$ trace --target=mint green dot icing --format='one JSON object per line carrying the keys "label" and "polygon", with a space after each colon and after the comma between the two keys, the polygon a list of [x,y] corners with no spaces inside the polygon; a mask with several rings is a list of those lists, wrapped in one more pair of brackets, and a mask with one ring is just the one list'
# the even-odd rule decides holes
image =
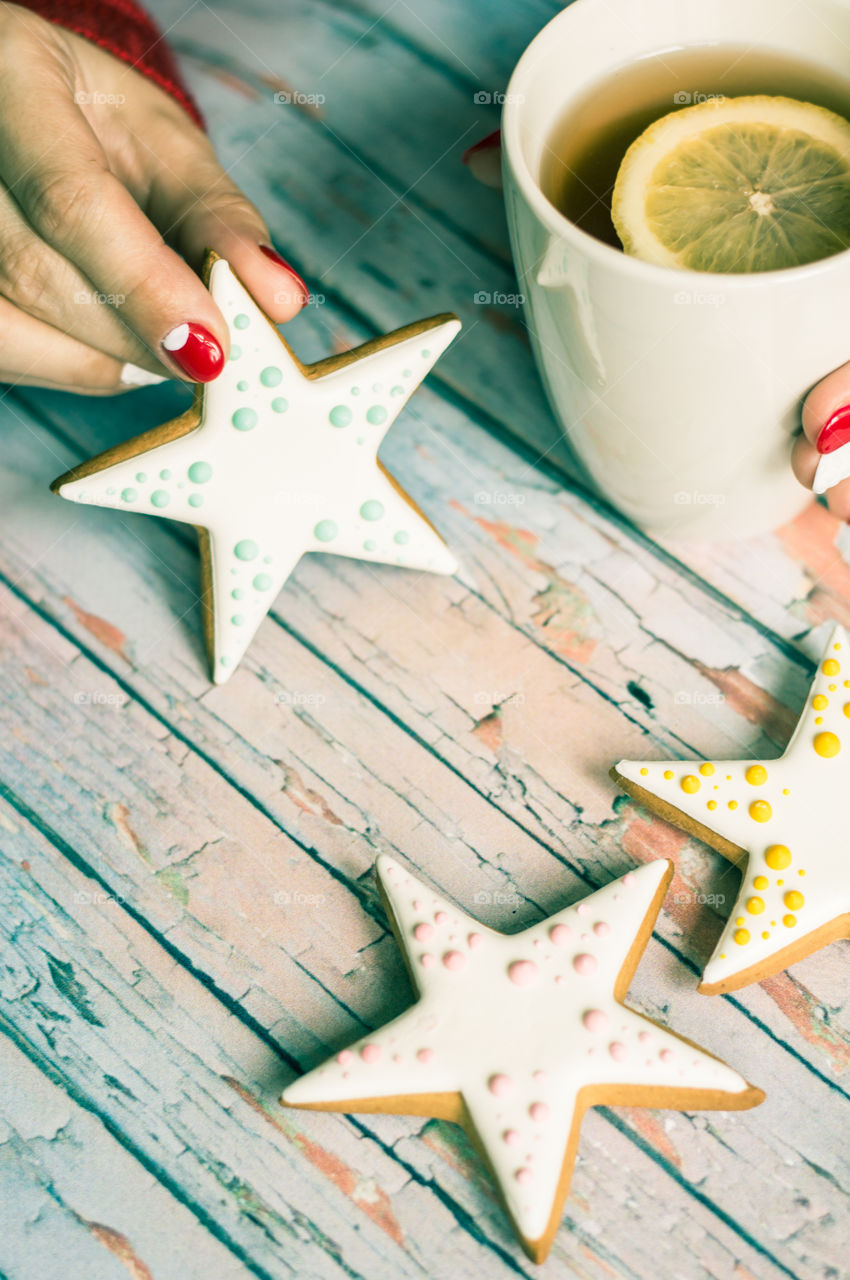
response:
{"label": "mint green dot icing", "polygon": [[121,498],[124,502],[131,503],[136,501],[138,497],[137,490],[131,487],[129,487],[122,490]]}
{"label": "mint green dot icing", "polygon": [[404,388],[400,385],[396,385],[391,388],[390,395],[395,396],[404,394]]}
{"label": "mint green dot icing", "polygon": [[241,392],[247,391],[249,387],[249,383],[244,379],[237,382],[237,389]]}
{"label": "mint green dot icing", "polygon": [[211,479],[213,472],[212,466],[207,461],[197,461],[190,465],[188,469],[188,478],[194,484],[202,484],[207,482]]}
{"label": "mint green dot icing", "polygon": [[272,579],[269,574],[261,573],[254,577],[252,585],[258,591],[266,591],[270,589],[272,585]]}
{"label": "mint green dot icing", "polygon": [[160,480],[167,481],[171,479],[171,471],[167,469],[160,470]]}
{"label": "mint green dot icing", "polygon": [[256,543],[248,538],[240,541],[234,546],[234,554],[239,561],[250,561],[256,558],[259,553],[259,549]]}
{"label": "mint green dot icing", "polygon": [[359,386],[355,386],[350,389],[350,393],[352,396],[356,396],[360,394],[361,389]]}
{"label": "mint green dot icing", "polygon": [[235,329],[244,330],[250,325],[250,319],[247,315],[240,313],[235,316],[233,322]]}
{"label": "mint green dot icing", "polygon": [[229,656],[225,655],[219,659],[220,666],[225,667],[230,667],[232,664],[232,660]]}
{"label": "mint green dot icing", "polygon": [[137,473],[135,478],[138,483],[142,484],[146,483],[147,479],[147,475],[143,472]]}
{"label": "mint green dot icing", "polygon": [[234,361],[241,357],[242,353],[241,347],[237,344],[232,344],[230,350],[229,360]]}
{"label": "mint green dot icing", "polygon": [[363,546],[365,550],[371,552],[376,549],[376,543],[374,539],[369,539],[364,541]]}
{"label": "mint green dot icing", "polygon": [[268,366],[261,371],[260,380],[263,386],[270,388],[278,386],[282,379],[282,371],[277,366]]}
{"label": "mint green dot icing", "polygon": [[231,593],[232,598],[236,600],[240,600],[244,597],[245,593],[244,589],[240,588],[234,588]]}
{"label": "mint green dot icing", "polygon": [[372,498],[363,503],[360,508],[360,514],[363,519],[371,522],[379,520],[384,514],[384,508],[381,502]]}
{"label": "mint green dot icing", "polygon": [[382,384],[378,383],[374,383],[372,387],[373,393],[380,393],[382,388]]}
{"label": "mint green dot icing", "polygon": [[350,408],[345,405],[336,405],[329,411],[329,421],[334,427],[343,428],[348,426],[352,419],[352,413]]}
{"label": "mint green dot icing", "polygon": [[267,555],[263,557],[263,563],[267,564],[271,564],[273,558],[269,555]]}
{"label": "mint green dot icing", "polygon": [[240,627],[245,624],[245,619],[244,615],[236,614],[231,617],[231,623],[235,626]]}
{"label": "mint green dot icing", "polygon": [[314,535],[317,540],[321,542],[328,542],[335,538],[338,532],[338,526],[333,520],[325,519],[318,522],[314,528]]}
{"label": "mint green dot icing", "polygon": [[401,375],[405,378],[410,378],[412,375],[410,369],[404,369]]}
{"label": "mint green dot icing", "polygon": [[203,503],[203,495],[197,493],[189,494],[188,501],[189,505],[194,508],[200,507]]}
{"label": "mint green dot icing", "polygon": [[399,545],[406,545],[409,541],[409,533],[404,530],[398,530],[394,536],[394,542]]}
{"label": "mint green dot icing", "polygon": [[271,406],[274,412],[279,413],[285,412],[288,408],[288,401],[283,397],[277,397],[272,400]]}
{"label": "mint green dot icing", "polygon": [[427,359],[430,357],[431,353],[429,349],[425,348],[420,352],[422,359]]}
{"label": "mint green dot icing", "polygon": [[248,407],[242,407],[234,412],[231,419],[233,425],[237,430],[244,431],[248,431],[252,429],[256,426],[258,419],[256,411]]}
{"label": "mint green dot icing", "polygon": [[381,405],[373,405],[366,411],[366,418],[369,423],[373,425],[380,425],[387,419],[387,410]]}
{"label": "mint green dot icing", "polygon": [[155,490],[151,495],[150,501],[154,507],[161,508],[167,506],[170,501],[170,496],[166,490]]}

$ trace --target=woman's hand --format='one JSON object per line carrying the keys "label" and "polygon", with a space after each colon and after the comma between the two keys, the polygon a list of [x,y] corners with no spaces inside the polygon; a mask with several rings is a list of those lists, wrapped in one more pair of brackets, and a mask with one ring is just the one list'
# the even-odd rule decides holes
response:
{"label": "woman's hand", "polygon": [[[796,476],[805,487],[812,488],[818,465],[822,457],[834,455],[837,450],[850,441],[850,362],[834,371],[813,388],[804,402],[802,418],[803,433],[795,443],[792,455],[792,465]],[[850,521],[850,460],[845,467],[849,478],[842,479],[827,490],[825,496],[830,511],[843,521]]]}
{"label": "woman's hand", "polygon": [[210,142],[175,101],[151,81],[99,47],[15,5],[0,3],[0,381],[46,386],[88,393],[111,393],[146,380],[143,372],[206,382],[217,375],[228,352],[227,326],[197,274],[208,246],[226,258],[262,308],[278,323],[291,319],[307,298],[303,283],[272,249],[265,221],[220,166]]}

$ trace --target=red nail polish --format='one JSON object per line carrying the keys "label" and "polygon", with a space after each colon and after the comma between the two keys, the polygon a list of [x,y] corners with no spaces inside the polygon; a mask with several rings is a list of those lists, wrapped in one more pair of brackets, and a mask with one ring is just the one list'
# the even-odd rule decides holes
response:
{"label": "red nail polish", "polygon": [[261,244],[259,247],[261,252],[269,259],[288,273],[296,282],[300,289],[305,303],[309,296],[309,292],[305,283],[295,269],[273,248],[267,245]]}
{"label": "red nail polish", "polygon": [[214,380],[221,371],[225,363],[223,351],[218,341],[204,326],[194,323],[183,323],[171,330],[162,341],[163,348],[179,368],[193,381],[205,383]]}
{"label": "red nail polish", "polygon": [[816,446],[819,453],[826,454],[833,452],[850,441],[850,404],[837,409],[826,422],[818,436]]}
{"label": "red nail polish", "polygon": [[463,154],[461,158],[463,163],[468,163],[469,157],[488,150],[501,146],[501,130],[499,128],[468,148]]}

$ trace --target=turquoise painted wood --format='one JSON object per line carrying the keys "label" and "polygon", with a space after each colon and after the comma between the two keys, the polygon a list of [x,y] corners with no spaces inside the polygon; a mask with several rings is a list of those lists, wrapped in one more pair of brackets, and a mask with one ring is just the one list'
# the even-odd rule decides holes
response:
{"label": "turquoise painted wood", "polygon": [[[816,506],[777,534],[730,548],[654,544],[510,441],[517,428],[543,451],[554,437],[518,313],[476,305],[476,291],[510,291],[512,276],[499,197],[471,182],[458,156],[496,121],[473,93],[503,87],[518,53],[555,5],[417,3],[304,3],[292,14],[261,0],[196,7],[160,0],[155,7],[183,58],[218,145],[317,295],[287,335],[306,361],[437,310],[458,310],[467,330],[391,432],[382,455],[456,550],[462,571],[450,582],[315,555],[302,562],[230,683],[211,690],[201,656],[196,545],[183,527],[59,503],[46,484],[74,461],[178,412],[186,397],[168,385],[114,403],[22,390],[1,400],[0,518],[0,1274],[10,1280],[409,1277],[703,1277],[820,1280],[846,1267],[850,1033],[846,1001],[847,943],[837,943],[777,978],[709,1003],[694,988],[737,884],[725,861],[618,797],[606,771],[621,754],[779,754],[792,728],[830,617],[850,623],[850,537]],[[493,927],[519,928],[649,857],[671,856],[677,875],[630,996],[635,1005],[724,1056],[767,1091],[767,1103],[749,1114],[708,1116],[609,1108],[587,1115],[572,1189],[550,1260],[536,1269],[517,1251],[477,1158],[455,1127],[416,1119],[283,1113],[275,1099],[289,1078],[403,1008],[411,994],[375,892],[372,864],[388,850]],[[273,98],[294,90],[326,99],[304,111]]]}

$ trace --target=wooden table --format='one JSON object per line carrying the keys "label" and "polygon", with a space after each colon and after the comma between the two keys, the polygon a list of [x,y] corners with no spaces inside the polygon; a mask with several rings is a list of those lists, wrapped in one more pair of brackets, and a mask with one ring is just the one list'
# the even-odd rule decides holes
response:
{"label": "wooden table", "polygon": [[[9,1280],[457,1279],[487,1276],[811,1279],[847,1275],[848,1095],[847,943],[837,943],[773,980],[709,1002],[694,987],[734,895],[737,877],[720,858],[618,795],[606,771],[619,756],[780,754],[795,720],[831,618],[850,623],[850,535],[816,505],[779,533],[736,546],[662,546],[645,538],[537,459],[557,438],[532,365],[521,312],[474,296],[515,291],[499,194],[476,184],[459,162],[462,149],[497,125],[498,106],[474,101],[502,90],[521,48],[557,7],[552,1],[362,0],[277,7],[269,0],[157,5],[226,162],[267,216],[277,243],[303,270],[316,296],[288,333],[306,361],[442,309],[460,313],[466,329],[389,435],[383,455],[456,550],[463,569],[452,581],[318,555],[304,558],[230,683],[212,690],[202,660],[195,539],[183,526],[65,504],[48,494],[48,481],[81,458],[171,416],[183,394],[170,384],[112,402],[28,390],[4,395],[0,495],[0,931],[0,1273]],[[376,896],[372,863],[388,850],[490,925],[509,930],[534,921],[638,862],[662,855],[674,859],[678,874],[630,995],[635,1005],[720,1054],[768,1093],[762,1108],[735,1115],[600,1109],[586,1117],[574,1181],[550,1260],[538,1270],[519,1253],[478,1159],[456,1127],[412,1119],[283,1112],[275,1099],[287,1080],[406,1006],[411,992]],[[511,444],[516,429],[539,448]]]}

